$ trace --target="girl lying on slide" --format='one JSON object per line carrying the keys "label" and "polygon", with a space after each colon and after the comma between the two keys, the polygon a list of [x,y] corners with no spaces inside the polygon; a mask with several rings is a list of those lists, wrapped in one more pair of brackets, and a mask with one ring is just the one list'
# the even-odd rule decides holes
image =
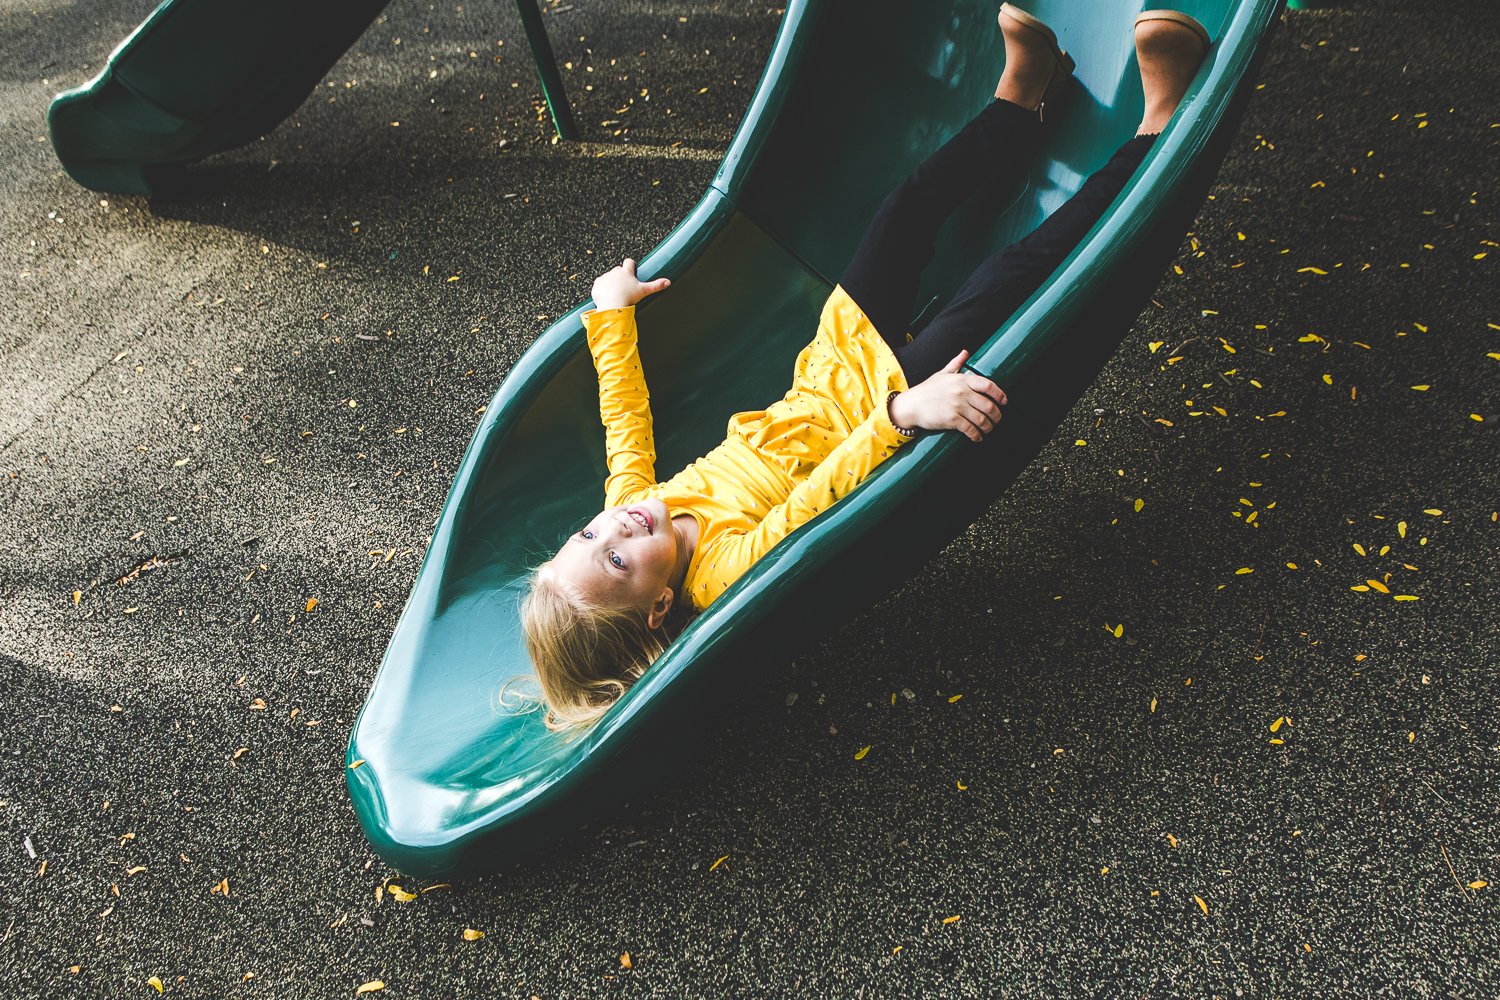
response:
{"label": "girl lying on slide", "polygon": [[733,414],[723,443],[664,483],[655,480],[652,418],[638,350],[634,305],[671,285],[666,278],[640,282],[632,258],[597,278],[591,291],[596,308],[582,315],[598,377],[607,448],[606,506],[534,572],[522,609],[524,635],[553,730],[578,732],[595,722],[639,678],[687,624],[782,538],[838,501],[919,431],[957,431],[978,442],[998,424],[1007,394],[989,379],[961,368],[971,348],[986,340],[1066,257],[1121,190],[1177,107],[1210,43],[1199,22],[1177,11],[1147,11],[1134,27],[1146,109],[1137,134],[1033,233],[984,260],[946,308],[914,339],[906,333],[922,269],[932,259],[935,235],[952,210],[984,184],[1010,184],[1025,170],[1040,141],[1044,112],[1069,84],[1074,64],[1044,22],[1006,2],[998,14],[1006,56],[993,101],[885,197],[847,269],[823,307],[815,338],[797,357],[791,389],[768,409]]}

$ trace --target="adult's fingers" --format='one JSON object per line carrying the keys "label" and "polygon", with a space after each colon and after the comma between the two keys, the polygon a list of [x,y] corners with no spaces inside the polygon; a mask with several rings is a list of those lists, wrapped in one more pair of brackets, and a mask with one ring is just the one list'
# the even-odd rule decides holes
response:
{"label": "adult's fingers", "polygon": [[969,355],[968,349],[961,352],[945,366],[942,370],[944,372],[954,373],[960,371],[962,365]]}
{"label": "adult's fingers", "polygon": [[627,272],[633,276],[636,270],[636,261],[632,258],[626,257],[623,261],[622,265]]}

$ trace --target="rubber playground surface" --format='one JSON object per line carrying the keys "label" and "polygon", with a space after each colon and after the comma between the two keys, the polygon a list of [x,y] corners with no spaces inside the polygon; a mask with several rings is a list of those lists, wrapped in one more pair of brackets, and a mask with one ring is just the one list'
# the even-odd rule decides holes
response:
{"label": "rubber playground surface", "polygon": [[392,5],[295,115],[262,141],[204,162],[185,197],[151,200],[89,193],[64,176],[44,138],[46,101],[89,77],[151,4],[0,7],[4,59],[0,380],[0,811],[0,991],[21,996],[343,996],[379,981],[378,996],[1484,996],[1500,977],[1500,632],[1493,610],[1500,577],[1500,226],[1497,20],[1480,2],[1434,14],[1385,3],[1288,13],[1210,199],[1120,351],[1026,475],[916,578],[816,646],[743,679],[682,771],[530,864],[471,882],[440,886],[394,874],[364,844],[343,786],[343,748],[480,410],[534,335],[586,296],[593,275],[656,244],[697,200],[734,133],[778,28],[775,6],[569,2],[543,5],[584,141],[553,144],[514,7]]}

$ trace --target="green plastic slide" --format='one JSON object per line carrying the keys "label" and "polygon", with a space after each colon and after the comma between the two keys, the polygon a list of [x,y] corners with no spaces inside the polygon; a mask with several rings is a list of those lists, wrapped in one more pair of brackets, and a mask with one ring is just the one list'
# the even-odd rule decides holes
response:
{"label": "green plastic slide", "polygon": [[[298,107],[338,59],[386,7],[389,0],[164,0],[110,55],[102,71],[87,83],[58,95],[48,109],[49,133],[58,158],[75,181],[93,190],[142,195],[162,194],[180,184],[187,163],[249,142],[270,131]],[[563,139],[577,136],[536,0],[515,0],[553,119]]]}
{"label": "green plastic slide", "polygon": [[49,131],[55,151],[70,176],[88,189],[153,195],[173,184],[187,162],[249,142],[272,129],[303,102],[324,74],[385,7],[389,0],[340,0],[323,8],[293,0],[165,0],[113,51],[99,75],[84,85],[58,95],[49,109]]}
{"label": "green plastic slide", "polygon": [[[479,874],[552,845],[622,797],[646,789],[701,735],[689,705],[720,704],[734,677],[829,631],[891,589],[949,542],[1031,461],[1114,352],[1175,252],[1217,171],[1281,0],[1187,0],[1181,7],[1201,20],[1217,40],[1180,110],[1118,200],[1044,286],[973,354],[969,367],[994,379],[1010,397],[1002,425],[980,446],[955,433],[926,435],[893,456],[847,498],[788,537],[717,600],[587,736],[569,744],[545,730],[540,713],[512,714],[496,701],[502,681],[530,673],[516,615],[528,568],[551,554],[567,532],[601,508],[605,466],[595,378],[579,317],[587,302],[552,325],[510,370],[471,441],[408,602],[349,742],[346,776],[359,819],[378,854],[407,874],[448,877]],[[990,101],[1003,56],[994,2],[911,3],[906,0],[800,0],[789,5],[773,52],[733,145],[701,203],[638,265],[642,280],[669,275],[673,287],[638,307],[642,355],[655,415],[658,475],[667,477],[720,442],[730,413],[764,406],[786,392],[795,355],[813,335],[820,310],[876,206],[893,185]],[[918,298],[930,316],[987,253],[1027,232],[1060,204],[1133,132],[1142,109],[1131,27],[1140,0],[1040,0],[1025,6],[1053,26],[1078,63],[1079,85],[1023,185],[955,214]]]}

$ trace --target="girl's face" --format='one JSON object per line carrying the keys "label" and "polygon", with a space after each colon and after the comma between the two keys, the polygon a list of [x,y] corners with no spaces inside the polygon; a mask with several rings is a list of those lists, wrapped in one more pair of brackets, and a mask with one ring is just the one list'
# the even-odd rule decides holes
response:
{"label": "girl's face", "polygon": [[583,528],[572,534],[549,564],[553,574],[582,591],[590,600],[616,607],[639,609],[652,619],[664,618],[675,596],[670,586],[679,562],[679,541],[670,521],[665,503],[656,498],[637,504],[609,508],[594,516]]}

